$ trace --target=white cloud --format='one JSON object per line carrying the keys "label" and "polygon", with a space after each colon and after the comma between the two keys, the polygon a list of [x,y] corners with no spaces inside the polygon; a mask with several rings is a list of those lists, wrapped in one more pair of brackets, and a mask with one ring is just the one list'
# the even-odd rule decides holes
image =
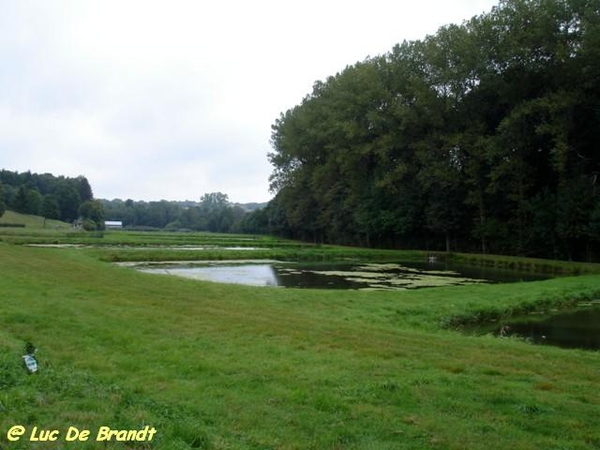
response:
{"label": "white cloud", "polygon": [[397,42],[421,38],[436,31],[443,24],[462,21],[491,8],[495,2],[487,0],[424,1],[414,2],[375,0],[370,2],[309,0],[294,2],[259,0],[252,2],[234,0],[217,2],[126,0],[0,0],[0,135],[0,168],[88,177],[96,197],[148,200],[169,199],[197,199],[206,192],[223,191],[234,201],[267,201],[270,169],[266,156],[269,151],[270,126],[279,114],[302,100],[317,79],[323,79],[362,59],[389,51]]}

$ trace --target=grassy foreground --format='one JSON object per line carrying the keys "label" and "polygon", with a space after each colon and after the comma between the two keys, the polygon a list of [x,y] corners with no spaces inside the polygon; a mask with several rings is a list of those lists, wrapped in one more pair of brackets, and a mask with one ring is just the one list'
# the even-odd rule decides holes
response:
{"label": "grassy foreground", "polygon": [[[372,292],[278,289],[223,285],[140,273],[100,261],[95,253],[74,249],[28,248],[0,242],[0,448],[15,449],[124,449],[128,448],[181,449],[580,449],[600,448],[600,430],[598,426],[600,353],[535,346],[516,340],[466,336],[445,327],[481,317],[500,317],[515,311],[553,307],[600,296],[600,276],[594,275],[506,285],[478,285],[399,292]],[[103,425],[116,429],[142,429],[147,425],[157,428],[152,442],[95,442],[96,431]],[[6,433],[15,425],[60,430],[57,442],[30,442],[26,437],[9,443]],[[27,340],[39,347],[40,374],[27,376],[20,359]],[[92,438],[85,442],[68,443],[63,438],[69,426],[91,430]]]}

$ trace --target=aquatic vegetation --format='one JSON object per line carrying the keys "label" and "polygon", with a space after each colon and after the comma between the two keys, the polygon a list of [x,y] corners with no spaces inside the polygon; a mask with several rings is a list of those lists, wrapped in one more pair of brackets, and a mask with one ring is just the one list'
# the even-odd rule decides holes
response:
{"label": "aquatic vegetation", "polygon": [[423,270],[397,263],[369,264],[354,264],[342,263],[334,264],[335,267],[343,267],[347,269],[324,268],[317,264],[298,264],[269,260],[236,260],[232,261],[210,261],[121,263],[117,264],[133,267],[146,273],[167,274],[202,280],[257,285],[272,286],[339,289],[372,289],[377,288],[383,290],[411,289],[488,282],[487,280],[477,279],[461,276],[455,271],[433,271]]}

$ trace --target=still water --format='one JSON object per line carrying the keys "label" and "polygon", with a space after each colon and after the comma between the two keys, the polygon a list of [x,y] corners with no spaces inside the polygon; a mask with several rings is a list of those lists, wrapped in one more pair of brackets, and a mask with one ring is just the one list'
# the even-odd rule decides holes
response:
{"label": "still water", "polygon": [[386,263],[295,263],[271,261],[230,262],[194,263],[168,263],[140,264],[135,267],[143,272],[166,274],[202,280],[258,286],[274,286],[292,288],[360,289],[383,290],[392,290],[481,283],[506,282],[541,279],[546,277],[536,275],[461,266],[449,266],[437,263],[402,262]]}
{"label": "still water", "polygon": [[600,350],[600,300],[596,300],[574,310],[565,311],[550,315],[539,316],[531,315],[513,318],[493,327],[480,327],[479,332],[491,332],[500,337],[518,337],[535,344],[553,345],[565,348],[581,348],[595,350]]}

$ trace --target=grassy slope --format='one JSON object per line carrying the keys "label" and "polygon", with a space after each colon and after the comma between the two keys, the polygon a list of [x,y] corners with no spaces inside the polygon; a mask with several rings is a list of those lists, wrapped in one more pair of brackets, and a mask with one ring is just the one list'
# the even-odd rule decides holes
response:
{"label": "grassy slope", "polygon": [[[547,300],[559,302],[576,297],[587,298],[600,294],[600,277],[589,276],[501,286],[469,286],[405,292],[346,292],[271,289],[231,286],[143,274],[100,262],[83,251],[27,248],[0,244],[0,289],[4,297],[0,305],[0,445],[7,429],[15,423],[65,429],[70,425],[94,430],[101,425],[137,428],[149,423],[160,431],[153,448],[186,448],[379,449],[600,448],[600,432],[597,426],[599,353],[533,346],[511,339],[475,338],[440,329],[440,324],[452,322],[451,317],[471,317],[479,311],[506,312],[522,304]],[[39,376],[26,376],[20,365],[20,355],[27,339],[38,345],[42,371]],[[98,443],[90,442],[66,448],[102,448]],[[31,448],[25,443],[12,443],[10,449]],[[38,448],[63,448],[41,443]]]}
{"label": "grassy slope", "polygon": [[72,228],[70,224],[57,220],[48,219],[44,220],[44,218],[40,216],[22,214],[7,210],[0,218],[0,223],[19,224],[24,224],[26,228],[34,228],[41,229],[45,228],[50,229],[67,229]]}

